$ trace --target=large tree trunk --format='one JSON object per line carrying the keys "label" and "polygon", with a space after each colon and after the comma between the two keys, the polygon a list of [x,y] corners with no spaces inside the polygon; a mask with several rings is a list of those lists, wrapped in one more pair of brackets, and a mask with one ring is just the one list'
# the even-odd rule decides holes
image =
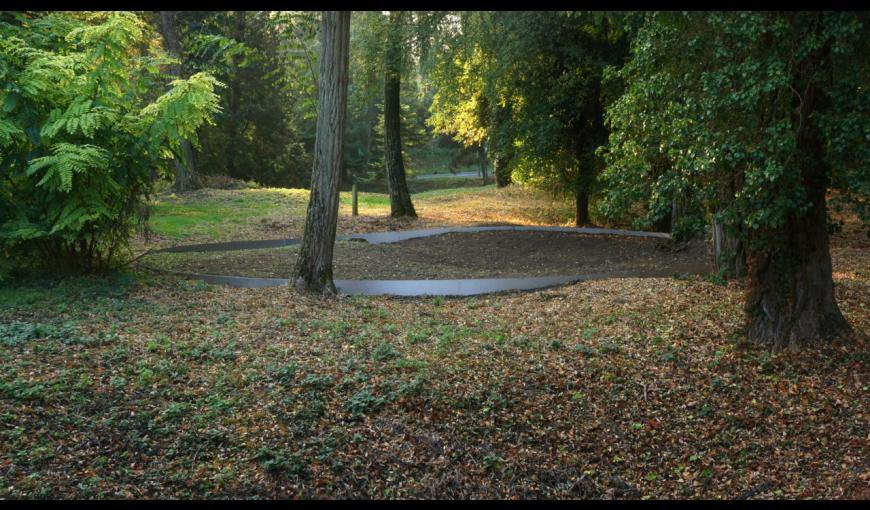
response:
{"label": "large tree trunk", "polygon": [[750,253],[749,272],[750,284],[746,302],[748,321],[747,339],[768,346],[774,351],[786,349],[795,350],[805,345],[829,340],[850,328],[840,311],[834,297],[826,213],[826,194],[828,174],[823,164],[823,147],[813,127],[807,127],[797,141],[804,151],[801,172],[803,183],[812,206],[804,216],[791,216],[784,226],[771,233],[771,248],[761,252]]}
{"label": "large tree trunk", "polygon": [[313,168],[310,195],[303,238],[292,281],[298,290],[330,295],[337,294],[333,279],[333,253],[338,213],[341,166],[343,161],[342,152],[346,119],[347,103],[350,11],[325,11],[322,16],[321,31],[322,52],[320,69],[319,104],[319,113],[317,118]]}
{"label": "large tree trunk", "polygon": [[741,278],[747,275],[746,258],[746,252],[744,244],[740,237],[729,232],[724,224],[714,221],[712,225],[714,252],[715,262],[719,270],[732,278]]}
{"label": "large tree trunk", "polygon": [[385,70],[384,131],[384,141],[385,162],[391,206],[391,217],[416,217],[416,213],[412,203],[406,180],[405,170],[402,153],[402,147],[400,131],[400,95],[402,48],[401,19],[402,13],[398,11],[391,11],[385,62]]}
{"label": "large tree trunk", "polygon": [[[195,154],[192,144],[184,138],[180,143],[181,147],[181,161],[177,157],[174,161],[175,175],[174,191],[179,192],[191,191],[203,187],[196,171],[195,162]],[[181,48],[178,24],[178,11],[159,11],[160,29],[166,51],[173,57],[177,59],[181,59]],[[180,62],[168,65],[168,73],[173,77],[181,78],[181,67]]]}

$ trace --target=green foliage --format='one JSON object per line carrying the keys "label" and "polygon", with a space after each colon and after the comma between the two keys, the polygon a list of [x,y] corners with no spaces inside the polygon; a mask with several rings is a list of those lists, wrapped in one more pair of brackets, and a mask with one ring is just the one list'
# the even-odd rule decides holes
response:
{"label": "green foliage", "polygon": [[625,52],[625,36],[616,16],[602,13],[546,12],[475,12],[455,15],[456,29],[445,51],[441,53],[432,79],[438,88],[433,100],[431,123],[438,132],[450,134],[468,145],[487,144],[491,157],[509,160],[514,181],[555,192],[588,194],[595,189],[594,176],[601,165],[594,152],[606,142],[607,132],[603,124],[603,107],[609,96],[601,85],[605,65],[619,63]]}
{"label": "green foliage", "polygon": [[[438,35],[439,12],[402,12],[392,18],[380,11],[357,11],[351,24],[350,79],[348,98],[348,119],[344,150],[346,173],[345,181],[367,182],[381,180],[385,175],[383,146],[384,142],[383,104],[384,98],[384,74],[388,64],[401,74],[400,121],[403,157],[409,170],[414,168],[413,153],[431,139],[431,131],[426,122],[432,94],[428,89],[426,77],[427,49]],[[388,40],[398,41],[394,51],[387,55]]]}
{"label": "green foliage", "polygon": [[205,73],[174,82],[166,93],[153,99],[153,92],[162,86],[158,66],[168,60],[148,45],[151,38],[146,25],[133,13],[57,13],[19,16],[13,22],[0,22],[0,146],[2,150],[0,190],[0,249],[11,259],[78,269],[103,269],[116,262],[144,208],[142,200],[152,188],[151,174],[178,146],[180,138],[196,139],[196,131],[217,108],[216,80]]}
{"label": "green foliage", "polygon": [[[603,179],[609,185],[604,209],[615,215],[641,201],[649,201],[649,219],[659,217],[680,197],[700,204],[731,231],[751,240],[757,248],[771,245],[774,233],[792,218],[803,216],[810,208],[809,190],[820,185],[837,190],[836,200],[852,202],[867,222],[870,173],[868,169],[870,96],[867,89],[869,67],[864,52],[868,44],[868,18],[866,13],[785,13],[735,12],[727,13],[653,13],[646,15],[633,43],[631,60],[620,70],[611,70],[610,78],[624,81],[626,91],[608,110],[608,121],[613,130],[606,154],[609,165]],[[805,168],[820,168],[824,183],[807,182]]]}
{"label": "green foliage", "polygon": [[269,472],[276,473],[285,473],[295,475],[306,475],[309,471],[308,465],[304,458],[297,452],[290,453],[285,450],[277,450],[264,446],[258,449],[257,459],[260,465]]}
{"label": "green foliage", "polygon": [[191,11],[180,13],[182,60],[183,68],[211,73],[227,86],[220,91],[220,112],[215,116],[214,125],[204,127],[201,133],[202,149],[197,155],[197,163],[202,172],[258,182],[263,185],[289,187],[309,185],[312,161],[310,152],[314,139],[318,63],[317,28],[319,24],[319,14],[310,12],[230,11]]}

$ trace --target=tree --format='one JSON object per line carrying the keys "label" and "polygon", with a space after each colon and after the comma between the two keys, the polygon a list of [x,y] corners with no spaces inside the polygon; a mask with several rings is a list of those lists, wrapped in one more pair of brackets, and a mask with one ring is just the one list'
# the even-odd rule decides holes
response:
{"label": "tree", "polygon": [[153,45],[154,35],[137,15],[128,12],[64,13],[46,14],[8,13],[0,18],[0,170],[0,244],[5,256],[26,264],[39,263],[58,269],[101,271],[118,262],[136,224],[144,219],[147,209],[145,199],[152,189],[151,172],[157,167],[167,177],[167,161],[178,155],[183,139],[197,144],[197,131],[218,110],[218,98],[213,90],[221,84],[208,74],[198,73],[187,79],[176,79],[162,95],[158,95],[165,82],[157,67],[170,61]]}
{"label": "tree", "polygon": [[[190,141],[182,139],[180,143],[181,159],[173,159],[175,170],[175,180],[173,189],[178,192],[192,191],[201,187],[201,183],[195,167],[195,154]],[[163,40],[165,50],[175,59],[180,58],[182,52],[181,48],[178,21],[178,11],[159,11],[159,27]],[[170,76],[178,79],[182,74],[181,62],[177,61],[167,65]]]}
{"label": "tree", "polygon": [[605,91],[601,88],[604,67],[622,62],[627,48],[618,16],[606,13],[546,12],[457,13],[456,33],[448,42],[434,77],[439,86],[433,105],[432,123],[439,132],[453,134],[469,146],[488,139],[498,184],[505,185],[510,180],[560,193],[570,193],[575,197],[577,226],[590,223],[589,198],[595,187],[595,177],[602,164],[595,151],[608,140],[603,118]]}
{"label": "tree", "polygon": [[337,292],[333,280],[333,252],[338,214],[339,186],[347,106],[350,12],[344,11],[325,11],[322,16],[321,29],[322,46],[320,67],[319,108],[315,142],[314,165],[312,174],[310,195],[303,238],[298,259],[295,266],[293,280],[298,290],[333,296]]}
{"label": "tree", "polygon": [[502,187],[511,179],[508,167],[511,157],[514,133],[510,129],[510,95],[507,91],[508,72],[499,66],[496,54],[497,40],[502,34],[502,26],[492,19],[495,14],[487,12],[455,13],[449,16],[454,30],[445,30],[441,51],[436,57],[432,80],[436,89],[431,106],[431,116],[428,121],[436,132],[452,136],[467,148],[475,148],[478,153],[478,162],[483,172],[485,154],[481,154],[487,145],[489,154],[494,161],[497,185]]}
{"label": "tree", "polygon": [[316,79],[318,51],[316,41],[319,13],[284,11],[185,11],[177,14],[181,58],[184,68],[211,73],[227,86],[220,91],[222,109],[215,119],[215,125],[206,127],[200,134],[202,148],[196,160],[201,173],[220,174],[273,186],[306,186],[310,180],[311,159],[316,117]]}
{"label": "tree", "polygon": [[[868,17],[866,13],[774,12],[737,12],[729,13],[649,13],[633,42],[631,60],[619,73],[626,86],[625,94],[609,109],[608,118],[613,131],[608,148],[609,170],[629,192],[648,190],[650,201],[662,206],[681,193],[703,202],[715,221],[741,242],[748,255],[749,290],[746,297],[747,339],[777,350],[828,340],[849,329],[835,302],[828,235],[827,196],[831,193],[854,204],[866,223],[870,178],[867,137],[870,106],[868,91]],[[667,162],[654,181],[647,178],[656,157]],[[619,198],[619,187],[610,192]]]}
{"label": "tree", "polygon": [[413,206],[407,184],[402,150],[400,116],[401,105],[400,100],[400,93],[402,70],[402,63],[405,57],[403,48],[404,30],[403,24],[404,11],[390,11],[384,61],[384,154],[391,208],[391,217],[416,217],[416,212]]}
{"label": "tree", "polygon": [[518,137],[522,141],[518,180],[553,189],[570,191],[574,195],[576,208],[575,223],[579,226],[591,223],[589,211],[590,196],[596,187],[596,177],[603,164],[596,155],[597,148],[607,142],[608,131],[604,123],[605,95],[601,85],[605,66],[621,63],[626,50],[625,38],[617,16],[604,13],[585,13],[526,13],[523,18],[509,20],[516,34],[507,44],[499,45],[502,60],[513,54],[520,67],[510,74],[517,99],[513,101],[513,120]]}

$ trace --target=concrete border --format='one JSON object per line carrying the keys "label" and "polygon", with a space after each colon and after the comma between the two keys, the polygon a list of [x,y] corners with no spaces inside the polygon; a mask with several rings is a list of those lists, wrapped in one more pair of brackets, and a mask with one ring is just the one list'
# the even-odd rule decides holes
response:
{"label": "concrete border", "polygon": [[[476,227],[450,227],[414,230],[390,231],[344,235],[340,235],[335,238],[340,241],[357,240],[364,241],[374,244],[393,243],[423,237],[430,237],[452,233],[473,233],[493,231],[533,231],[575,233],[594,235],[606,235],[670,239],[670,235],[666,233],[587,227],[502,226],[480,226]],[[154,250],[150,253],[170,252],[174,253],[191,252],[229,251],[283,247],[298,244],[301,240],[295,239],[273,239],[270,240],[234,241],[176,246]]]}
{"label": "concrete border", "polygon": [[[627,277],[662,277],[673,276],[674,272],[653,271],[642,274],[632,273],[614,274],[610,273],[512,278],[455,279],[433,280],[334,280],[339,293],[353,295],[436,296],[469,296],[500,292],[534,290],[557,286],[580,281]],[[485,226],[475,227],[452,227],[415,230],[380,232],[337,236],[336,240],[362,240],[373,244],[394,243],[416,238],[437,236],[452,233],[471,233],[493,231],[536,231],[661,238],[669,239],[670,235],[665,233],[583,227]],[[238,241],[177,246],[155,250],[151,253],[169,252],[174,253],[195,252],[231,251],[282,247],[300,243],[298,239],[276,239],[272,240]],[[290,284],[290,279],[234,276],[167,271],[145,266],[150,269],[215,284],[219,284],[242,288],[263,288]]]}

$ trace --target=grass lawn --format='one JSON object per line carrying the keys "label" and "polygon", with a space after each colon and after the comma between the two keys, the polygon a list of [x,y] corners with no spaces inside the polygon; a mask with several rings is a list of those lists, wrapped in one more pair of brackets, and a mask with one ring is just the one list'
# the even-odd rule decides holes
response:
{"label": "grass lawn", "polygon": [[[301,237],[309,191],[302,189],[261,188],[263,189],[221,190],[206,189],[180,195],[165,193],[156,196],[152,202],[149,225],[157,236],[150,244],[140,240],[139,247],[147,245],[159,246],[214,241],[292,237]],[[440,226],[496,223],[524,225],[572,225],[573,209],[571,204],[542,192],[510,187],[501,190],[489,185],[429,190],[411,195],[419,217],[415,220],[389,218],[389,196],[384,193],[359,192],[359,217],[351,217],[351,193],[346,191],[340,194],[338,233],[425,228]]]}
{"label": "grass lawn", "polygon": [[[717,285],[701,278],[621,279],[583,282],[555,289],[462,299],[351,297],[323,300],[300,295],[288,288],[234,289],[133,271],[108,277],[3,283],[0,299],[0,497],[301,497],[344,497],[835,498],[870,498],[870,342],[862,332],[870,331],[870,243],[854,221],[832,239],[836,297],[857,335],[804,353],[775,355],[737,342],[742,329],[742,283]],[[150,221],[164,243],[300,235],[307,191],[265,189],[234,191],[206,190],[182,197],[160,196]],[[424,192],[414,196],[421,218],[415,222],[387,221],[388,204],[380,194],[362,194],[360,218],[349,218],[349,197],[342,195],[340,231],[477,223],[564,224],[570,221],[571,206],[519,190],[490,188]]]}

